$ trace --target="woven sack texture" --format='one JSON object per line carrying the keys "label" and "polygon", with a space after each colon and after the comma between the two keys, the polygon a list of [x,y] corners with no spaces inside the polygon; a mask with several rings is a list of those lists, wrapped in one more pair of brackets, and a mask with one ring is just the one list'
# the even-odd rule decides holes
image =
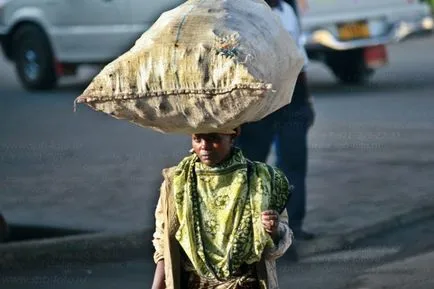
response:
{"label": "woven sack texture", "polygon": [[130,50],[106,66],[93,80],[76,102],[87,104],[97,111],[101,111],[119,119],[125,119],[139,125],[168,133],[189,133],[230,132],[241,124],[258,120],[289,103],[297,77],[303,65],[303,59],[296,45],[278,19],[263,0],[190,0],[170,11],[163,13],[153,26],[141,36]]}

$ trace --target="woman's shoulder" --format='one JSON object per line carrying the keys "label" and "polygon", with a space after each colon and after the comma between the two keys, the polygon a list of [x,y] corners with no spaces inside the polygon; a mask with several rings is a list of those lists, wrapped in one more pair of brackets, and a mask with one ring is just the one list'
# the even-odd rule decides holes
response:
{"label": "woman's shoulder", "polygon": [[268,176],[273,177],[275,176],[279,178],[286,179],[286,178],[283,172],[278,168],[274,166],[269,165],[265,163],[256,161],[247,161],[250,162],[257,174],[264,175],[270,175]]}
{"label": "woman's shoulder", "polygon": [[253,167],[253,169],[256,174],[257,175],[263,179],[267,179],[271,182],[276,184],[281,187],[288,187],[288,190],[292,189],[291,188],[287,178],[283,172],[278,168],[274,166],[272,166],[262,162],[252,161],[248,161]]}
{"label": "woman's shoulder", "polygon": [[173,178],[174,175],[185,169],[185,166],[188,166],[190,162],[194,157],[194,155],[189,155],[185,157],[179,162],[179,163],[174,166],[166,168],[165,167],[162,171],[162,174],[165,180]]}
{"label": "woman's shoulder", "polygon": [[270,190],[270,207],[277,211],[281,213],[285,207],[290,195],[291,195],[292,189],[285,175],[281,170],[276,167],[260,162],[250,162],[253,164],[255,173],[257,177],[264,181],[268,182]]}
{"label": "woman's shoulder", "polygon": [[164,178],[164,180],[167,180],[172,179],[175,174],[176,170],[177,170],[177,166],[173,166],[171,167],[165,168],[162,170],[162,174]]}
{"label": "woman's shoulder", "polygon": [[277,188],[279,188],[284,191],[288,191],[290,193],[292,189],[292,186],[290,185],[288,180],[283,171],[278,168],[274,166],[272,166],[262,162],[254,162],[250,161],[254,168],[256,175],[263,179],[267,179]]}

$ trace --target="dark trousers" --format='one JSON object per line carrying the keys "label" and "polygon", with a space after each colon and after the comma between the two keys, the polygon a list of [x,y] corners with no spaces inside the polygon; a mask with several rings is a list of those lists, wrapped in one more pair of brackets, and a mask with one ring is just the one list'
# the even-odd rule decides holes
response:
{"label": "dark trousers", "polygon": [[[307,162],[307,135],[309,127],[313,120],[314,114],[311,105],[306,101],[302,103],[291,104],[284,107],[268,116],[260,121],[243,125],[241,129],[241,134],[237,141],[237,145],[242,149],[244,155],[250,160],[265,162],[270,151],[273,141],[276,149],[277,161],[277,167],[281,169],[288,179],[290,184],[294,186],[287,208],[289,216],[290,226],[295,233],[301,230],[306,211],[306,184]],[[302,83],[297,83],[294,93],[307,93],[306,87],[299,87],[307,85],[304,80]]]}

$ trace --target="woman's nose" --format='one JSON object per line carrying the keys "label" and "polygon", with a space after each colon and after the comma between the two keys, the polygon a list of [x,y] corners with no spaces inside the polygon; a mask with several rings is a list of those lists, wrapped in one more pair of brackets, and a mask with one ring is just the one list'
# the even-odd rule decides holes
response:
{"label": "woman's nose", "polygon": [[206,140],[203,139],[201,142],[201,149],[206,150],[208,150],[210,147],[210,142]]}

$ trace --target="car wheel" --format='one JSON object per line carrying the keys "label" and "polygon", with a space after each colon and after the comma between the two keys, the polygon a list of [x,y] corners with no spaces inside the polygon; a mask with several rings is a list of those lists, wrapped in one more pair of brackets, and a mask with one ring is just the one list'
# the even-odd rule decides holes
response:
{"label": "car wheel", "polygon": [[334,51],[327,55],[327,65],[329,66],[333,73],[339,81],[345,84],[364,84],[368,82],[372,77],[375,71],[375,70],[367,67],[364,58],[363,49],[353,49],[355,50],[341,51]]}
{"label": "car wheel", "polygon": [[54,88],[57,82],[57,77],[55,69],[55,62],[51,47],[45,34],[39,27],[32,25],[27,25],[19,28],[13,36],[14,58],[18,75],[25,88],[32,90],[41,90]]}

